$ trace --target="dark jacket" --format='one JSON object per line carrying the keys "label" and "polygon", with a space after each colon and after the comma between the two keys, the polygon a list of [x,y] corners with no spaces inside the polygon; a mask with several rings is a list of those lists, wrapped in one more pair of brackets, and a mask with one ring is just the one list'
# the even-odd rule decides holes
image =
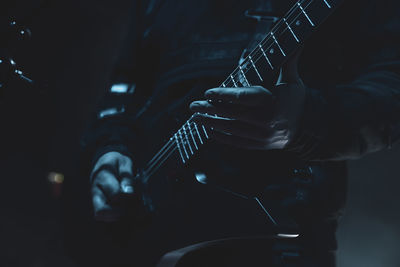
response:
{"label": "dark jacket", "polygon": [[[308,245],[334,251],[336,247],[334,235],[338,216],[344,205],[346,192],[346,171],[345,160],[358,158],[368,153],[388,148],[400,138],[400,25],[399,18],[400,4],[395,1],[375,1],[347,0],[318,30],[305,44],[299,64],[301,76],[307,87],[307,98],[299,135],[284,151],[247,151],[214,144],[205,149],[197,160],[191,165],[192,169],[201,169],[217,177],[225,177],[257,183],[261,180],[269,197],[283,207],[288,208],[309,241]],[[100,106],[98,115],[83,139],[85,163],[89,170],[95,160],[105,152],[115,150],[130,155],[138,166],[150,157],[191,114],[188,108],[189,102],[201,98],[205,90],[219,85],[237,64],[244,50],[248,50],[262,38],[277,18],[282,16],[295,1],[262,0],[234,1],[220,0],[166,1],[151,0],[147,1],[135,1],[132,29],[109,85],[122,83],[129,84],[131,91],[121,94],[109,91]],[[213,228],[191,236],[183,229],[181,235],[187,238],[182,243],[221,236],[211,234]],[[312,167],[311,179],[292,175],[300,170],[308,170],[308,165]],[[211,209],[200,214],[218,217],[218,210]],[[205,200],[185,199],[195,208]]]}

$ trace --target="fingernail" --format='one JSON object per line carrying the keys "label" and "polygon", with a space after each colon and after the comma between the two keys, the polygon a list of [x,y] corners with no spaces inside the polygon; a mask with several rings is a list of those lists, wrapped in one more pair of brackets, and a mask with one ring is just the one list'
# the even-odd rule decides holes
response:
{"label": "fingernail", "polygon": [[134,190],[133,186],[125,184],[122,184],[121,187],[121,189],[123,193],[131,194],[135,191]]}
{"label": "fingernail", "polygon": [[215,91],[211,89],[212,90],[208,90],[205,92],[205,96],[209,96],[214,94],[215,92]]}

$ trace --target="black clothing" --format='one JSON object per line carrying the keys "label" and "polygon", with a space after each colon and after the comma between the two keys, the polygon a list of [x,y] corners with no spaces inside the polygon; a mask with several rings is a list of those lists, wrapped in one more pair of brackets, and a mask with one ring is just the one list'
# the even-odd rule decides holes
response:
{"label": "black clothing", "polygon": [[[302,79],[308,87],[306,103],[300,133],[285,151],[248,151],[216,144],[207,147],[193,164],[193,168],[199,168],[221,179],[261,181],[266,182],[266,191],[284,207],[289,208],[304,234],[305,246],[313,250],[332,251],[336,249],[335,233],[339,214],[344,205],[346,192],[346,168],[344,160],[357,158],[365,154],[390,147],[400,136],[400,26],[399,22],[400,4],[395,1],[375,1],[347,0],[318,30],[306,43],[299,64]],[[138,165],[149,158],[191,114],[188,108],[190,102],[201,98],[206,89],[217,87],[237,64],[244,50],[253,48],[257,41],[262,39],[277,17],[281,17],[295,1],[268,0],[230,1],[197,0],[187,1],[174,0],[164,1],[153,0],[149,1],[135,1],[132,30],[110,84],[122,83],[135,84],[134,94],[115,94],[107,91],[101,110],[112,107],[123,108],[123,113],[95,120],[83,140],[85,164],[90,168],[99,156],[108,151],[118,151],[130,155]],[[179,236],[172,246],[191,241],[195,242],[218,238],[225,222],[221,217],[220,229],[207,224],[208,228],[194,234],[190,229],[179,229]],[[204,198],[194,189],[185,199],[194,209],[206,205],[213,206],[212,200]],[[320,178],[305,182],[300,179],[293,179],[293,169],[311,167]],[[196,216],[218,216],[218,208],[203,211],[196,210]],[[165,253],[171,245],[166,242],[159,252]],[[253,14],[261,15],[261,20],[256,20]]]}

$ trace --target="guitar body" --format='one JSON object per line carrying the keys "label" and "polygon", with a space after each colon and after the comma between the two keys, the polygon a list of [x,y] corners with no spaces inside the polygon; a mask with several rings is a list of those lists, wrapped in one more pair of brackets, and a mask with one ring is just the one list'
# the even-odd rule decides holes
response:
{"label": "guitar body", "polygon": [[[244,244],[251,244],[253,239],[258,240],[252,244],[259,244],[259,237],[265,237],[263,243],[266,251],[274,239],[298,237],[297,226],[285,212],[285,210],[277,209],[268,199],[268,193],[261,192],[264,190],[253,190],[254,194],[248,195],[249,190],[242,192],[239,187],[226,184],[213,182],[216,177],[208,177],[209,183],[204,182],[206,174],[193,171],[195,164],[189,164],[184,168],[177,169],[174,160],[157,172],[149,181],[144,193],[151,199],[154,210],[150,222],[144,230],[139,232],[134,238],[134,251],[140,251],[140,256],[149,259],[159,259],[167,253],[199,243],[207,242],[213,240],[224,240],[228,238],[234,238],[234,242],[221,251],[221,259],[228,258],[232,251],[239,251]],[[175,266],[170,263],[175,261],[178,267],[181,263],[183,258],[185,262],[202,254],[205,258],[215,253],[229,243],[225,241],[209,247],[205,247],[200,250],[196,246],[196,253],[173,253],[168,256],[168,266]],[[257,253],[251,250],[247,254]],[[132,257],[137,257],[134,252]],[[204,151],[209,147],[205,146]]]}

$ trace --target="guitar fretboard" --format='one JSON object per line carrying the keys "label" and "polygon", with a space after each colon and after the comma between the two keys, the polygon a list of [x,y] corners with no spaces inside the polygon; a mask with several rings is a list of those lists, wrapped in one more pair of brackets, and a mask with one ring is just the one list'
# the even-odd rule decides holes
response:
{"label": "guitar fretboard", "polygon": [[[311,34],[334,10],[343,0],[299,0],[288,12],[284,17],[280,19],[268,34],[225,80],[219,87],[245,87],[270,82],[273,76],[288,59],[292,55],[299,49],[304,42]],[[169,140],[164,146],[148,163],[144,171],[145,183],[164,163],[164,162],[174,154],[178,156],[180,162],[184,165],[194,156],[201,146],[205,144],[209,138],[207,130],[203,125],[200,125],[193,121],[193,115]]]}

